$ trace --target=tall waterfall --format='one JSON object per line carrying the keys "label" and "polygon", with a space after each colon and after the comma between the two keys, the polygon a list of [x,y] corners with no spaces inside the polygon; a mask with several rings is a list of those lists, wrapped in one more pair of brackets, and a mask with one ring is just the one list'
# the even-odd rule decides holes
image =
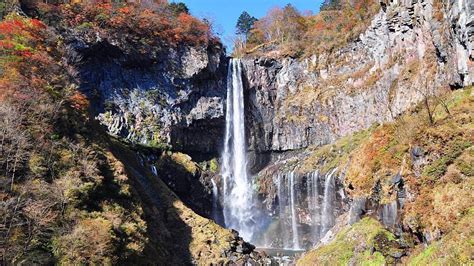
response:
{"label": "tall waterfall", "polygon": [[222,156],[223,163],[221,171],[223,178],[223,207],[225,223],[226,227],[236,229],[244,239],[248,241],[252,239],[254,229],[254,225],[253,194],[250,180],[248,176],[247,169],[245,133],[244,108],[243,86],[242,77],[241,63],[239,59],[231,59],[228,70],[227,85],[226,122],[224,150]]}

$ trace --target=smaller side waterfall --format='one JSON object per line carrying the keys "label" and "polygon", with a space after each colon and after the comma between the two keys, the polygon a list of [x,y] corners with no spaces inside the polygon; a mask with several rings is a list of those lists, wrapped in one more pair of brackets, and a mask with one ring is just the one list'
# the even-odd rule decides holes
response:
{"label": "smaller side waterfall", "polygon": [[311,226],[312,238],[312,242],[315,243],[320,237],[320,233],[321,211],[321,206],[319,197],[320,193],[319,176],[319,171],[312,172],[307,178],[307,189],[308,209],[311,216],[312,221]]}
{"label": "smaller side waterfall", "polygon": [[279,233],[282,243],[282,247],[286,249],[300,249],[299,235],[298,226],[298,217],[296,209],[297,202],[296,198],[295,185],[295,175],[293,171],[285,175],[278,174],[276,182],[277,188],[277,193],[279,205],[278,209]]}
{"label": "smaller side waterfall", "polygon": [[218,223],[219,223],[220,218],[218,214],[218,201],[219,197],[218,188],[214,180],[215,179],[211,179],[212,187],[212,219]]}
{"label": "smaller side waterfall", "polygon": [[279,219],[279,231],[282,242],[283,248],[289,248],[289,242],[288,229],[286,226],[286,217],[285,209],[288,204],[287,202],[288,200],[286,194],[283,189],[286,187],[282,187],[282,183],[284,182],[284,178],[285,177],[280,174],[278,174],[277,179],[277,188]]}
{"label": "smaller side waterfall", "polygon": [[396,200],[392,202],[391,203],[382,205],[382,209],[381,213],[382,223],[386,226],[391,227],[395,225],[396,224],[397,214],[397,202]]}
{"label": "smaller side waterfall", "polygon": [[337,169],[333,169],[325,175],[321,175],[318,171],[302,176],[293,171],[284,173],[278,173],[273,180],[276,187],[276,195],[278,200],[278,204],[274,219],[278,223],[274,228],[262,235],[268,247],[290,249],[297,250],[307,248],[317,243],[335,224],[335,216],[339,209],[338,198],[338,194],[336,190],[336,173]]}
{"label": "smaller side waterfall", "polygon": [[155,165],[152,165],[151,168],[151,170],[154,176],[158,176],[158,174],[157,169]]}
{"label": "smaller side waterfall", "polygon": [[322,218],[322,223],[321,236],[324,236],[332,227],[335,223],[334,211],[335,191],[335,181],[333,176],[337,169],[335,169],[328,174],[327,174],[325,182],[324,193],[323,203]]}

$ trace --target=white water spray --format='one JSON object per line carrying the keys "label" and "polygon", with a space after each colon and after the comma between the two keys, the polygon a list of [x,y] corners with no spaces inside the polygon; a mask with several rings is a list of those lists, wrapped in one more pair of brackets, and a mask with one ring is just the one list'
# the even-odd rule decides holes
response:
{"label": "white water spray", "polygon": [[253,194],[247,170],[244,111],[244,102],[241,63],[239,59],[231,59],[229,65],[227,85],[226,123],[224,149],[222,156],[223,163],[221,170],[224,182],[223,187],[224,207],[223,205],[225,223],[226,227],[236,229],[244,239],[248,241],[252,240],[253,233],[255,224],[254,220],[253,199]]}

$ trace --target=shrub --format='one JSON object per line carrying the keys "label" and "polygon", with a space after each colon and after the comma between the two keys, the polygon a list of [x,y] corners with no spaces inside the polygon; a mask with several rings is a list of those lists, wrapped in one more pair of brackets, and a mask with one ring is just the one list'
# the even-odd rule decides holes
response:
{"label": "shrub", "polygon": [[114,255],[114,249],[113,242],[115,239],[112,229],[112,223],[106,219],[100,218],[96,218],[94,219],[86,219],[79,222],[70,233],[56,238],[53,243],[53,250],[55,255],[61,264],[94,264],[109,265],[117,261],[117,259]]}

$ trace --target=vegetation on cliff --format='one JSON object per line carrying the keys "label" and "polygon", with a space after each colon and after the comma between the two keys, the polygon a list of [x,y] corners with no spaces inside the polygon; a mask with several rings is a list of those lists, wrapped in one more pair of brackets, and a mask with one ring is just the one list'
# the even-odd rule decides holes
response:
{"label": "vegetation on cliff", "polygon": [[86,125],[88,101],[76,88],[64,70],[65,66],[61,58],[62,45],[57,36],[44,24],[38,20],[9,14],[0,24],[1,37],[0,78],[0,100],[2,139],[0,146],[0,170],[2,209],[2,238],[6,241],[1,253],[3,262],[31,262],[43,264],[55,261],[63,263],[112,263],[125,260],[141,253],[147,241],[145,234],[147,229],[139,202],[134,198],[122,165],[96,137]]}
{"label": "vegetation on cliff", "polygon": [[53,4],[41,1],[25,1],[26,10],[34,16],[38,16],[46,23],[57,28],[72,29],[93,39],[99,36],[106,38],[110,36],[120,36],[123,41],[136,45],[139,52],[146,52],[153,46],[160,47],[179,44],[196,45],[204,45],[218,42],[217,38],[213,36],[210,24],[202,21],[190,15],[185,5],[176,3],[168,4],[164,0],[150,3],[133,3],[109,1],[99,1],[93,5],[86,2],[76,1],[72,3],[68,1],[59,1]]}
{"label": "vegetation on cliff", "polygon": [[[443,96],[446,106],[439,104],[433,106],[433,125],[430,121],[428,112],[423,104],[398,118],[395,122],[377,126],[365,131],[341,139],[332,144],[315,149],[304,161],[300,170],[304,172],[316,167],[329,170],[337,166],[344,175],[345,188],[351,198],[367,198],[378,204],[385,204],[397,200],[397,189],[393,181],[396,176],[402,177],[404,187],[410,194],[399,214],[404,231],[409,232],[419,245],[413,250],[413,245],[407,248],[413,253],[403,261],[416,264],[435,260],[441,263],[470,262],[472,258],[472,224],[466,221],[472,220],[473,196],[473,135],[474,101],[472,88],[466,88]],[[358,256],[348,250],[346,258],[345,252],[338,250],[351,244],[345,237],[347,229],[339,233],[333,242],[317,249],[302,259],[300,263],[319,262],[325,258],[345,260],[357,260]],[[424,250],[421,241],[433,242]],[[360,225],[356,224],[349,230],[356,230]],[[442,249],[440,245],[446,245],[446,249]],[[388,259],[385,255],[380,259]]]}
{"label": "vegetation on cliff", "polygon": [[317,248],[304,255],[297,263],[297,265],[331,265],[329,264],[346,265],[352,264],[361,265],[381,265],[394,263],[394,258],[391,256],[397,256],[401,251],[394,235],[383,227],[380,223],[372,218],[367,217],[355,224],[340,231],[332,242]]}
{"label": "vegetation on cliff", "polygon": [[290,56],[311,55],[315,53],[328,52],[334,49],[340,48],[350,41],[354,40],[366,29],[369,24],[371,19],[379,9],[380,4],[376,1],[368,0],[358,0],[356,1],[328,1],[322,6],[321,11],[317,15],[307,14],[303,14],[290,4],[282,8],[277,7],[272,9],[263,17],[252,23],[252,28],[245,32],[247,37],[243,40],[237,39],[235,54],[269,54],[273,56]]}
{"label": "vegetation on cliff", "polygon": [[[118,39],[137,44],[144,49],[182,44],[194,46],[216,41],[210,34],[208,25],[191,16],[181,7],[154,5],[152,9],[132,4],[48,4],[37,1],[25,1],[25,11],[39,19],[34,19],[13,13],[0,20],[0,208],[1,264],[113,264],[120,263],[159,264],[216,263],[238,246],[237,239],[231,232],[200,216],[187,207],[159,180],[140,166],[135,153],[129,147],[110,139],[97,122],[90,118],[91,107],[88,98],[80,92],[73,76],[74,67],[65,60],[67,45],[64,40],[73,32],[103,37],[115,34]],[[195,165],[182,153],[170,156],[184,165],[186,171],[196,171]]]}

